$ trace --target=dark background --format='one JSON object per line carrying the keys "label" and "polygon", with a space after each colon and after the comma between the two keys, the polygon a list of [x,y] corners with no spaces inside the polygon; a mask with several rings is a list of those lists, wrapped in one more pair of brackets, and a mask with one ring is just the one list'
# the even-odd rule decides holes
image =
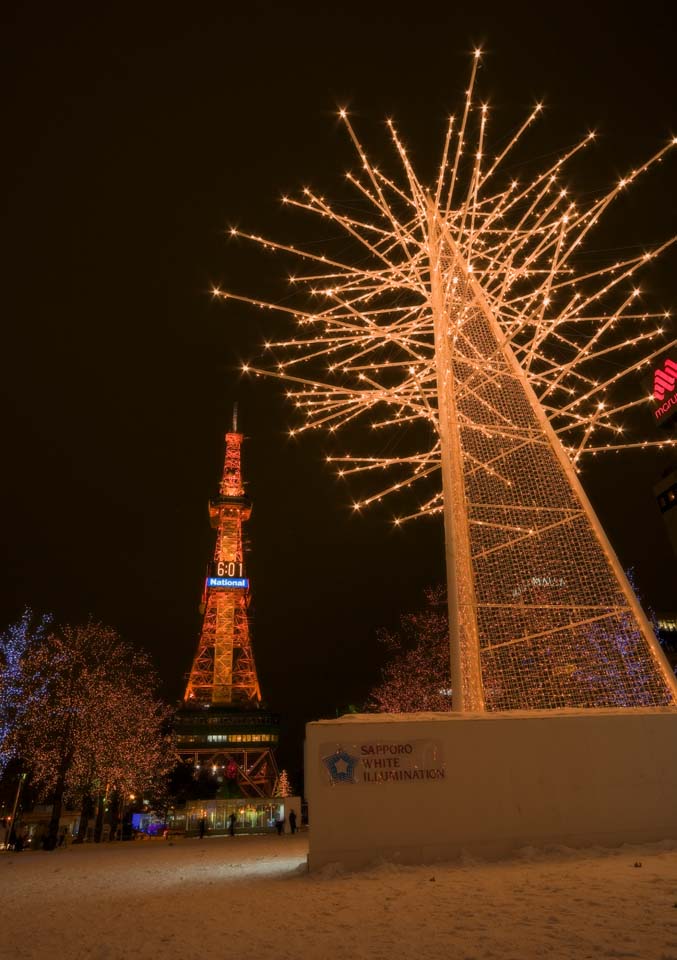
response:
{"label": "dark background", "polygon": [[[255,653],[265,698],[288,719],[281,763],[298,769],[303,722],[361,702],[376,678],[383,653],[374,633],[420,603],[424,587],[443,581],[441,520],[423,521],[393,532],[387,503],[356,517],[349,506],[364,488],[338,483],[322,459],[339,448],[318,434],[292,442],[286,432],[296,422],[278,384],[240,379],[239,364],[258,356],[262,340],[284,331],[275,315],[212,301],[211,284],[265,298],[285,296],[286,263],[226,238],[229,223],[288,242],[333,240],[324,223],[307,222],[281,209],[280,196],[310,182],[332,198],[353,158],[345,134],[336,123],[336,106],[346,104],[372,152],[388,156],[382,120],[393,115],[425,178],[439,157],[446,116],[460,105],[475,44],[486,50],[479,86],[492,105],[492,131],[502,136],[517,126],[537,98],[546,101],[545,117],[521,154],[542,156],[544,164],[593,126],[602,134],[575,181],[583,195],[617,179],[677,131],[674,104],[674,24],[669,3],[644,3],[628,18],[620,5],[483,4],[472,14],[455,5],[351,3],[319,10],[316,5],[252,2],[184,5],[7,3],[3,20],[6,107],[2,119],[8,201],[4,212],[2,380],[4,433],[1,624],[15,618],[27,603],[60,619],[101,618],[154,656],[168,699],[180,697],[199,633],[198,607],[204,569],[212,548],[205,501],[216,492],[232,400],[239,399],[246,479],[255,507],[249,526]],[[625,567],[633,565],[644,600],[659,610],[676,607],[675,565],[651,491],[669,456],[630,453],[589,463],[582,478]],[[675,156],[632,190],[591,244],[591,257],[623,255],[675,233]],[[648,277],[652,306],[671,307],[677,294],[674,254]]]}

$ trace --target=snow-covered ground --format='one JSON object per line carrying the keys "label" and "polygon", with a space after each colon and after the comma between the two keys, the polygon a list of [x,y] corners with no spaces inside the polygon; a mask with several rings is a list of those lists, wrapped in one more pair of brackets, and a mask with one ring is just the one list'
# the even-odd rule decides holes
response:
{"label": "snow-covered ground", "polygon": [[266,960],[442,958],[449,960],[553,960],[615,958],[677,960],[677,846],[669,843],[607,851],[521,851],[520,857],[497,863],[467,862],[408,867],[383,864],[350,874],[333,865],[312,876],[305,871],[306,836],[248,836],[83,846],[47,852],[0,853],[0,958],[114,959],[133,958],[172,960]]}

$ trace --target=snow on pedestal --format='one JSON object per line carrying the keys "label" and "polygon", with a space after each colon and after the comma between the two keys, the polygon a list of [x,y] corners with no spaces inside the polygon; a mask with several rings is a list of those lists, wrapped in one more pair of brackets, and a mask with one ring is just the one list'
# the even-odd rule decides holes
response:
{"label": "snow on pedestal", "polygon": [[310,826],[309,867],[313,870],[333,861],[356,867],[379,858],[407,863],[424,863],[466,855],[497,858],[525,846],[563,845],[575,847],[677,839],[677,711],[673,708],[519,711],[496,714],[351,715],[307,724],[305,767]]}

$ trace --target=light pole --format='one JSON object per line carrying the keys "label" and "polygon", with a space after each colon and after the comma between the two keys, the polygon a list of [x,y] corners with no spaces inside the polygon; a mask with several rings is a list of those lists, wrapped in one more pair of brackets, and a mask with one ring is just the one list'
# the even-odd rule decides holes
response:
{"label": "light pole", "polygon": [[10,839],[15,820],[16,812],[25,781],[27,776],[26,771],[20,774],[12,811],[7,829],[6,849],[9,849],[9,839]]}

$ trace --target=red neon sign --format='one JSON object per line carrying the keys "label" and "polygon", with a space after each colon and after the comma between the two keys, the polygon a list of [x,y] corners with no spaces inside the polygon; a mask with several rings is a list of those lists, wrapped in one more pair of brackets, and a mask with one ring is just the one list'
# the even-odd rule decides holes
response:
{"label": "red neon sign", "polygon": [[677,364],[668,358],[664,363],[663,368],[657,368],[654,372],[654,399],[657,401],[663,401],[666,393],[674,390],[677,380]]}
{"label": "red neon sign", "polygon": [[653,396],[656,403],[654,410],[655,422],[661,427],[673,422],[677,414],[677,362],[667,357],[660,366],[654,370],[653,385]]}

